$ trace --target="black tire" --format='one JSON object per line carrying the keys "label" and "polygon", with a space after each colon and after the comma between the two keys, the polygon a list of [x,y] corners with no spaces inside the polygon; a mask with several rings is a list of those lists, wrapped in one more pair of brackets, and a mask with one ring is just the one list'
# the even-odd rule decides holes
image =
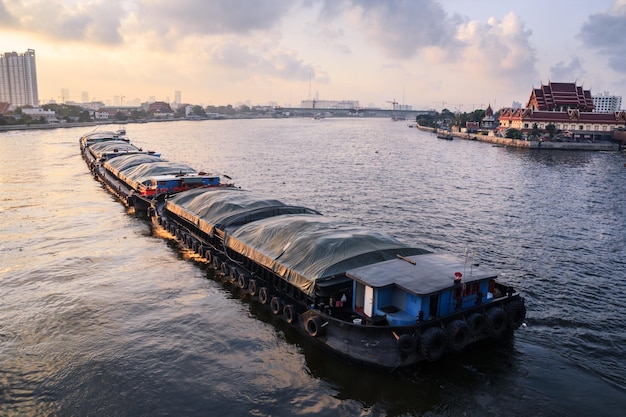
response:
{"label": "black tire", "polygon": [[416,338],[412,337],[413,336],[406,334],[402,334],[397,340],[397,346],[399,350],[402,354],[409,354],[417,352],[417,342]]}
{"label": "black tire", "polygon": [[214,268],[219,271],[221,266],[221,261],[219,257],[220,256],[213,256],[212,259],[212,263]]}
{"label": "black tire", "polygon": [[276,315],[280,314],[283,310],[283,304],[279,297],[272,297],[270,301],[270,307],[272,314]]}
{"label": "black tire", "polygon": [[256,296],[258,294],[258,290],[257,283],[255,279],[250,279],[248,285],[248,289],[250,293],[252,296]]}
{"label": "black tire", "polygon": [[430,362],[434,362],[441,359],[447,347],[447,339],[445,331],[439,327],[431,327],[425,331],[422,335],[420,343],[420,352],[424,359]]}
{"label": "black tire", "polygon": [[269,301],[269,292],[267,288],[265,287],[261,287],[259,290],[259,300],[261,304],[266,305]]}
{"label": "black tire", "polygon": [[468,317],[467,321],[470,331],[471,337],[477,337],[481,335],[485,332],[486,328],[486,320],[484,316],[480,313],[473,313]]}
{"label": "black tire", "polygon": [[526,317],[526,309],[524,304],[521,300],[517,300],[510,303],[506,306],[506,311],[508,319],[508,325],[512,330],[516,330],[521,326],[524,321]]}
{"label": "black tire", "polygon": [[486,320],[487,324],[486,329],[488,335],[493,338],[498,338],[502,336],[506,330],[508,322],[508,319],[505,311],[500,307],[492,307],[486,314]]}
{"label": "black tire", "polygon": [[227,263],[228,262],[222,262],[220,267],[220,271],[226,276],[227,275],[229,275],[230,269]]}
{"label": "black tire", "polygon": [[296,313],[293,305],[289,304],[288,304],[284,306],[283,310],[283,314],[285,321],[289,324],[295,323],[294,322],[296,318]]}
{"label": "black tire", "polygon": [[446,326],[447,333],[448,337],[448,344],[451,351],[456,352],[460,352],[466,347],[470,340],[471,334],[470,328],[466,322],[462,320],[454,320]]}
{"label": "black tire", "polygon": [[312,316],[307,319],[305,323],[305,329],[310,336],[315,337],[319,337],[324,335],[325,331],[321,318],[317,316]]}
{"label": "black tire", "polygon": [[248,287],[248,281],[247,277],[243,274],[240,274],[238,278],[238,286],[242,289],[244,289]]}

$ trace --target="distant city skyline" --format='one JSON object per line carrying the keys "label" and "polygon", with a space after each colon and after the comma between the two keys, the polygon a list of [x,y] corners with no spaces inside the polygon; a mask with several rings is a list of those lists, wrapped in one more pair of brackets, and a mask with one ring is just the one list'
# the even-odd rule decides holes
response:
{"label": "distant city skyline", "polygon": [[85,92],[91,101],[135,103],[154,99],[168,101],[180,91],[183,102],[207,105],[244,103],[295,106],[316,96],[321,100],[357,100],[365,106],[392,107],[389,101],[422,109],[469,111],[491,105],[495,109],[512,106],[514,101],[524,105],[531,88],[553,81],[579,83],[596,94],[606,92],[618,96],[626,95],[626,44],[621,40],[626,22],[626,0],[503,2],[499,0],[482,0],[480,6],[465,0],[360,2],[356,0],[311,0],[290,2],[261,0],[253,7],[233,6],[233,0],[187,0],[173,10],[166,0],[134,0],[96,4],[82,0],[52,0],[52,7],[37,7],[33,2],[0,0],[0,42],[4,51],[36,50],[40,102],[69,100],[79,102]]}

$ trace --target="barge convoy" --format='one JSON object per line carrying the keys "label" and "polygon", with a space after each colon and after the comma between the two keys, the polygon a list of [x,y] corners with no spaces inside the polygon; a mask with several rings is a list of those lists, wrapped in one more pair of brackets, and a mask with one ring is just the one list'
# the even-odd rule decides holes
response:
{"label": "barge convoy", "polygon": [[498,282],[495,271],[473,264],[468,258],[435,253],[409,246],[383,233],[339,222],[309,208],[289,205],[222,182],[220,177],[197,171],[187,165],[166,161],[153,152],[143,151],[115,132],[94,132],[80,138],[82,155],[96,178],[125,204],[145,213],[156,227],[167,230],[183,245],[197,253],[220,274],[318,346],[355,363],[392,370],[424,361],[435,362],[448,354],[461,352],[469,345],[485,339],[498,339],[510,334],[523,324],[526,314],[524,299],[513,288]]}

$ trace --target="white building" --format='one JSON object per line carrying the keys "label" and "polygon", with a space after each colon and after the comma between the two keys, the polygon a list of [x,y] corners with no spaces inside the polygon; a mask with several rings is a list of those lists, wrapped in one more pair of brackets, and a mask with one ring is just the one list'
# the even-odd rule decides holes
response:
{"label": "white building", "polygon": [[57,118],[56,113],[52,110],[44,110],[41,108],[23,108],[22,113],[30,116],[34,119],[39,119],[43,117],[49,123],[58,123],[59,121]]}
{"label": "white building", "polygon": [[359,101],[351,100],[301,100],[301,108],[318,109],[350,109],[359,107]]}
{"label": "white building", "polygon": [[593,112],[600,113],[613,113],[619,111],[621,108],[622,96],[610,96],[608,92],[604,92],[603,94],[596,95],[591,98],[593,98],[594,108]]}
{"label": "white building", "polygon": [[7,52],[0,55],[0,102],[8,102],[17,107],[26,106],[26,105],[35,106],[39,105],[38,90],[35,59],[35,50],[29,49],[23,54],[19,54],[15,52]]}

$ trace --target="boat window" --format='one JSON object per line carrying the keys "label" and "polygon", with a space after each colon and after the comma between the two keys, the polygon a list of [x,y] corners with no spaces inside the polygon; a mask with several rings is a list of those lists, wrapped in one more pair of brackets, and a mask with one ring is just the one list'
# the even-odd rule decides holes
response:
{"label": "boat window", "polygon": [[479,289],[479,283],[477,282],[473,282],[466,285],[465,286],[464,293],[464,297],[466,297],[470,295],[474,295],[478,293]]}

